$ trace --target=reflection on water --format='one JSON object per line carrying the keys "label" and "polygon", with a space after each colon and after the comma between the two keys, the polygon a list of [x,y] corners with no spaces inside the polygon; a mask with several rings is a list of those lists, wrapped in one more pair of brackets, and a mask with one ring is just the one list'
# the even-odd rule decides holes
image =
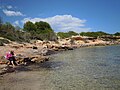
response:
{"label": "reflection on water", "polygon": [[[84,48],[76,49],[72,51],[68,51],[62,52],[58,54],[53,55],[50,61],[40,64],[33,65],[29,66],[26,67],[30,69],[30,71],[25,72],[21,72],[10,74],[9,75],[4,77],[5,82],[0,83],[1,85],[0,90],[4,89],[6,90],[8,86],[11,90],[15,89],[18,90],[43,90],[119,90],[120,88],[120,46],[108,46],[106,47],[102,47]],[[7,77],[8,79],[5,78]],[[15,87],[14,85],[15,83]]]}

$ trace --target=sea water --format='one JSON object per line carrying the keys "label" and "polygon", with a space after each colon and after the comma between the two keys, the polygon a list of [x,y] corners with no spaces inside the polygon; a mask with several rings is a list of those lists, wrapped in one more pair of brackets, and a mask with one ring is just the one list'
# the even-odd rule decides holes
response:
{"label": "sea water", "polygon": [[41,64],[37,64],[25,67],[26,69],[21,70],[15,73],[10,74],[6,75],[3,77],[1,82],[0,83],[0,90],[15,90],[13,89],[18,90],[120,90],[120,47],[118,44],[118,46],[92,47],[81,48],[69,51],[64,51],[57,54],[52,55],[50,61]]}

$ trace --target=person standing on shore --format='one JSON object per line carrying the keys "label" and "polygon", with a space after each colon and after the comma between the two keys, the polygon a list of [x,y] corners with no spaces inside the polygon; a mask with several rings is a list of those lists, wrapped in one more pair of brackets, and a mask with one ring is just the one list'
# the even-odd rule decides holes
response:
{"label": "person standing on shore", "polygon": [[11,51],[7,53],[6,54],[5,58],[8,60],[9,60],[10,63],[8,64],[12,64],[13,68],[14,67],[19,64],[16,63],[15,55],[14,57],[14,51]]}

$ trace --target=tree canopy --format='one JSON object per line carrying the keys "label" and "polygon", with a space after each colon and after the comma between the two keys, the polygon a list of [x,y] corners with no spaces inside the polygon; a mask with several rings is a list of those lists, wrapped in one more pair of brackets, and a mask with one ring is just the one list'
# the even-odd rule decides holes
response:
{"label": "tree canopy", "polygon": [[57,35],[62,38],[66,38],[77,35],[79,34],[73,31],[68,31],[70,32],[58,32]]}
{"label": "tree canopy", "polygon": [[29,32],[36,31],[36,27],[35,26],[32,22],[29,21],[25,23],[23,27],[23,30],[27,32]]}
{"label": "tree canopy", "polygon": [[51,27],[47,22],[43,22],[43,21],[33,23],[29,21],[24,24],[23,28],[21,28],[18,26],[14,26],[10,23],[8,22],[4,23],[2,20],[1,16],[0,18],[0,37],[3,37],[9,39],[13,41],[24,42],[29,42],[29,40],[33,39],[48,40],[57,40],[57,36],[58,36],[61,38],[66,38],[77,35],[81,34],[79,35],[83,36],[96,37],[97,39],[98,35],[100,37],[107,35],[116,36],[120,36],[120,32],[116,32],[115,34],[109,34],[101,31],[95,32],[85,32],[77,33],[73,31],[63,32],[58,32],[57,35],[56,35],[54,31]]}
{"label": "tree canopy", "polygon": [[29,21],[24,24],[23,29],[18,26],[14,26],[10,23],[9,22],[3,23],[1,17],[0,20],[0,26],[1,24],[0,29],[0,37],[3,37],[9,39],[13,41],[24,42],[29,42],[29,40],[33,39],[48,40],[57,40],[57,36],[56,35],[49,24],[47,22],[39,21],[41,22],[36,22],[35,24]]}
{"label": "tree canopy", "polygon": [[120,36],[120,32],[117,32],[113,35],[117,36]]}
{"label": "tree canopy", "polygon": [[55,34],[50,25],[46,22],[41,21],[39,22],[35,22],[35,24],[29,21],[25,23],[24,26],[23,30],[27,32],[31,33],[32,37],[32,39],[36,39],[47,40],[56,40],[57,38],[56,34]]}
{"label": "tree canopy", "polygon": [[83,36],[96,37],[97,39],[98,35],[100,37],[104,35],[108,35],[110,34],[100,31],[96,32],[81,32],[80,35]]}

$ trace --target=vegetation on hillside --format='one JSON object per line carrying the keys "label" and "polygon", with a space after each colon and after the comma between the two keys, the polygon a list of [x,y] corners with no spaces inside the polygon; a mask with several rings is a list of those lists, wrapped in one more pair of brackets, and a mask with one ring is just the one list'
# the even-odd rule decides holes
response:
{"label": "vegetation on hillside", "polygon": [[56,35],[50,26],[47,22],[41,22],[43,21],[37,22],[34,24],[33,23],[29,21],[25,23],[23,29],[22,29],[18,26],[14,26],[10,23],[9,22],[3,23],[2,19],[0,17],[0,37],[3,37],[13,41],[22,42],[28,42],[33,39],[48,40],[57,40],[57,36]]}
{"label": "vegetation on hillside", "polygon": [[96,32],[81,32],[80,35],[83,36],[96,37],[94,38],[100,37],[106,35],[110,35],[110,34],[100,31]]}
{"label": "vegetation on hillside", "polygon": [[117,32],[113,35],[117,36],[120,36],[120,32]]}
{"label": "vegetation on hillside", "polygon": [[73,31],[68,31],[70,32],[58,32],[57,35],[58,36],[61,38],[67,38],[72,36],[79,35],[79,34]]}
{"label": "vegetation on hillside", "polygon": [[0,37],[3,37],[13,41],[17,41],[20,42],[25,41],[25,42],[29,40],[29,35],[30,37],[29,33],[26,33],[22,31],[18,30],[16,30],[14,26],[8,22],[4,23],[2,23],[0,30]]}
{"label": "vegetation on hillside", "polygon": [[35,24],[29,21],[25,23],[24,26],[23,30],[26,32],[29,32],[31,35],[31,39],[35,39],[48,40],[57,40],[57,37],[55,33],[52,29],[50,25],[46,22],[40,21],[41,22],[36,22]]}
{"label": "vegetation on hillside", "polygon": [[[79,35],[83,36],[96,37],[94,38],[105,36],[107,35],[112,36],[120,36],[120,32],[116,32],[115,34],[109,34],[101,31],[95,32],[85,32],[77,33],[73,31],[65,32],[58,32],[57,35],[56,35],[54,31],[51,27],[47,22],[43,22],[43,21],[33,23],[29,21],[24,24],[23,29],[18,26],[14,26],[10,23],[9,22],[3,23],[2,19],[0,17],[0,37],[3,37],[13,41],[22,42],[28,42],[33,39],[36,40],[34,39],[39,40],[37,39],[42,40],[50,40],[54,41],[57,40],[57,36],[58,36],[61,38],[68,38],[72,36]],[[2,42],[2,40],[0,41]],[[2,45],[2,43],[0,44]]]}

